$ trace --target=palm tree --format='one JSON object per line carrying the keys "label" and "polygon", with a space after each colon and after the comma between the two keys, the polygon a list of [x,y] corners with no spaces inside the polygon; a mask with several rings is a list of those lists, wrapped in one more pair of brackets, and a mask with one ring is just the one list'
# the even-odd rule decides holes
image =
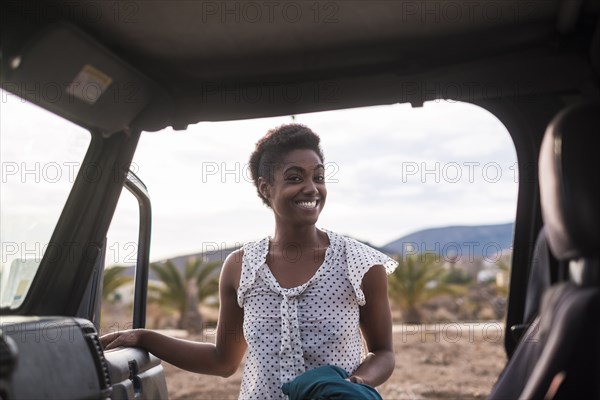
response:
{"label": "palm tree", "polygon": [[132,277],[128,276],[124,276],[123,273],[128,267],[115,265],[111,267],[105,268],[103,275],[102,298],[103,303],[111,301],[110,297],[118,288],[133,281]]}
{"label": "palm tree", "polygon": [[198,305],[209,297],[215,295],[218,291],[218,274],[222,262],[205,263],[195,257],[190,257],[187,261],[182,275],[171,260],[159,263],[151,263],[150,267],[160,280],[162,285],[150,285],[151,299],[162,307],[179,314],[178,328],[200,333],[202,329],[202,317],[198,309]]}
{"label": "palm tree", "polygon": [[421,323],[422,318],[420,308],[421,304],[433,298],[442,294],[453,294],[454,292],[451,288],[440,279],[444,272],[443,265],[436,259],[439,257],[431,253],[425,253],[420,255],[402,256],[398,257],[399,264],[395,271],[389,276],[388,282],[390,298],[402,309],[403,318],[406,323]]}
{"label": "palm tree", "polygon": [[496,266],[500,271],[503,275],[503,281],[501,285],[498,285],[498,279],[496,279],[496,287],[499,294],[504,297],[508,297],[508,292],[509,282],[510,276],[511,262],[510,258],[503,257],[496,262]]}

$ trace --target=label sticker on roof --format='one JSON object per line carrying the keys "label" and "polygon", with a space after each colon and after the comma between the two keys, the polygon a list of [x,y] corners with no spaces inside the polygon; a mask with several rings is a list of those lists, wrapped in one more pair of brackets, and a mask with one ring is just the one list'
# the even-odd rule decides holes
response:
{"label": "label sticker on roof", "polygon": [[75,78],[66,89],[67,93],[91,105],[95,104],[97,101],[110,85],[112,82],[112,78],[101,71],[88,64],[84,66]]}

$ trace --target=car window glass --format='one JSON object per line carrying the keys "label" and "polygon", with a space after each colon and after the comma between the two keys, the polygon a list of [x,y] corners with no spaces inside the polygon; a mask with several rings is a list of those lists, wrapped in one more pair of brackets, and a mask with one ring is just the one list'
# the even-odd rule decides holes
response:
{"label": "car window glass", "polygon": [[4,91],[0,91],[1,100],[0,137],[1,182],[0,199],[1,260],[0,273],[1,290],[0,303],[2,307],[16,308],[23,302],[39,264],[47,248],[51,236],[90,142],[90,135],[88,131],[58,116]]}
{"label": "car window glass", "polygon": [[103,278],[102,301],[100,329],[102,333],[131,328],[133,319],[133,302],[134,296],[133,281],[138,251],[139,219],[139,207],[137,199],[125,188],[123,189],[107,234],[107,240]]}

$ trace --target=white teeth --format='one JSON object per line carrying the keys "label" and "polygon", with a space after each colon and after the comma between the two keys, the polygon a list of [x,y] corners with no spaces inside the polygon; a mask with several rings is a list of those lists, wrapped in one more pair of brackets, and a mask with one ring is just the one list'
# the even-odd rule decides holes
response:
{"label": "white teeth", "polygon": [[316,199],[315,201],[301,201],[297,202],[298,205],[303,208],[310,209],[315,208],[317,203]]}

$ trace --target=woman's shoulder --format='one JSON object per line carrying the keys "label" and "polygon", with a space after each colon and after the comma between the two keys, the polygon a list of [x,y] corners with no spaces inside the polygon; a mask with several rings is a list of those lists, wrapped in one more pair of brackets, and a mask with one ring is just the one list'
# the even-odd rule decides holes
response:
{"label": "woman's shoulder", "polygon": [[245,259],[251,258],[255,258],[261,253],[261,249],[265,248],[265,243],[269,244],[268,243],[269,237],[265,237],[259,240],[251,241],[244,242],[242,246],[235,250],[230,253],[226,258],[224,262],[224,267],[228,266],[235,269],[241,269],[242,266]]}
{"label": "woman's shoulder", "polygon": [[235,287],[239,286],[239,282],[241,274],[242,268],[242,261],[244,252],[242,248],[238,248],[240,249],[235,250],[228,255],[224,261],[221,273],[221,277],[220,279],[234,286]]}
{"label": "woman's shoulder", "polygon": [[246,286],[254,280],[255,271],[264,262],[266,251],[268,251],[268,237],[255,241],[250,241],[246,242],[239,248],[231,252],[226,258],[223,265],[222,274],[222,278],[233,284],[236,289]]}
{"label": "woman's shoulder", "polygon": [[330,240],[334,243],[340,243],[345,245],[347,251],[349,249],[354,250],[359,250],[378,253],[383,254],[382,252],[371,245],[348,236],[337,233],[329,230],[324,230],[328,233]]}
{"label": "woman's shoulder", "polygon": [[331,231],[327,231],[332,242],[340,244],[343,248],[345,252],[347,261],[351,269],[361,267],[358,269],[368,268],[374,265],[383,265],[389,273],[397,266],[397,262],[380,250],[367,243],[365,243],[351,237],[335,233]]}
{"label": "woman's shoulder", "polygon": [[245,248],[241,247],[237,249],[228,254],[224,261],[224,267],[228,265],[234,266],[235,265],[239,265],[241,266],[244,253],[244,249]]}
{"label": "woman's shoulder", "polygon": [[240,254],[240,259],[252,264],[259,261],[265,257],[269,247],[269,238],[270,237],[266,236],[261,239],[252,241],[245,242],[239,250]]}
{"label": "woman's shoulder", "polygon": [[366,304],[366,300],[365,295],[362,289],[363,278],[372,267],[380,265],[385,268],[386,273],[390,273],[397,267],[397,262],[387,255],[367,244],[350,237],[337,234],[328,230],[332,243],[339,243],[344,253],[345,268],[347,276],[354,290],[358,304],[362,306]]}

